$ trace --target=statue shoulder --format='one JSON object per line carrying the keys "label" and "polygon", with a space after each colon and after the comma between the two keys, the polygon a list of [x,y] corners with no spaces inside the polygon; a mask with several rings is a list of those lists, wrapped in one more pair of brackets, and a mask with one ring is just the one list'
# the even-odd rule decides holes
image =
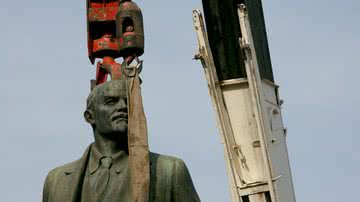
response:
{"label": "statue shoulder", "polygon": [[172,198],[176,201],[183,201],[200,202],[199,196],[197,194],[194,186],[188,169],[186,165],[183,160],[172,156],[164,155],[150,152],[151,173],[156,174],[156,180],[158,185],[161,185],[161,191],[165,187],[171,187]]}
{"label": "statue shoulder", "polygon": [[153,163],[160,164],[164,166],[176,166],[178,164],[185,164],[183,160],[179,158],[172,156],[166,155],[150,152],[150,163],[153,164]]}
{"label": "statue shoulder", "polygon": [[74,172],[78,170],[82,164],[83,165],[86,164],[90,149],[91,144],[85,151],[82,157],[79,159],[66,164],[55,168],[50,171],[47,176],[47,181],[55,181],[60,179],[64,176],[69,175]]}
{"label": "statue shoulder", "polygon": [[48,174],[46,178],[46,181],[56,181],[63,176],[71,173],[77,168],[80,162],[80,159],[71,162],[57,167],[51,170]]}
{"label": "statue shoulder", "polygon": [[44,183],[43,190],[43,202],[45,202],[50,201],[54,194],[58,188],[61,189],[65,186],[69,184],[66,179],[70,177],[66,177],[74,171],[79,164],[80,160],[76,160],[76,161],[71,162],[53,169],[48,173]]}
{"label": "statue shoulder", "polygon": [[185,163],[182,159],[176,157],[150,152],[150,160],[151,166],[156,168],[157,170],[161,170],[161,172],[165,172],[174,174],[174,172],[179,174],[180,173],[184,172],[183,171],[187,172],[187,167]]}

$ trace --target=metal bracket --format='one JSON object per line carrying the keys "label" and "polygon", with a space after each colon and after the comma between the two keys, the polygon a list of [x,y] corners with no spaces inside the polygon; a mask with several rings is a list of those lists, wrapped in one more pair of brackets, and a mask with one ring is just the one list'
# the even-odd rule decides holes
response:
{"label": "metal bracket", "polygon": [[[136,56],[135,60],[129,64],[128,63],[125,59],[123,63],[122,64],[122,71],[123,75],[127,76],[129,78],[134,77],[136,73],[140,74],[142,72],[143,66],[143,60],[139,60]],[[136,61],[136,63],[134,66],[133,62]]]}

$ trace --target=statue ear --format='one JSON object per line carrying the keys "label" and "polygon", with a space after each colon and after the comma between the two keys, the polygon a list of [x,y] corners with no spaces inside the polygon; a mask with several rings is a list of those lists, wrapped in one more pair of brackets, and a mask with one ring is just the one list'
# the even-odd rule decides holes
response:
{"label": "statue ear", "polygon": [[84,113],[84,117],[87,122],[92,125],[96,124],[95,123],[93,113],[91,110],[86,110]]}

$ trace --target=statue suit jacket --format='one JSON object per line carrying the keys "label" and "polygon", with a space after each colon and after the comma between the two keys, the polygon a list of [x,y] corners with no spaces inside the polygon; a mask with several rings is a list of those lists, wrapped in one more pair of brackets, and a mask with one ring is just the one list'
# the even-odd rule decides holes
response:
{"label": "statue suit jacket", "polygon": [[[153,153],[150,152],[150,187],[149,202],[199,202],[200,200],[193,185],[190,175],[186,166],[182,160],[176,158]],[[90,146],[85,152],[81,159],[78,160],[54,169],[50,171],[45,181],[43,193],[43,202],[80,202],[81,200],[82,186],[90,151],[91,144]]]}

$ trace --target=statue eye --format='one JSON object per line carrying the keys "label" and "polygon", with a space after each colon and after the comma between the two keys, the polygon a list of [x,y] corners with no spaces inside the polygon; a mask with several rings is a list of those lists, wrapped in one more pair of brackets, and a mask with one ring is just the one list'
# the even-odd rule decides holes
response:
{"label": "statue eye", "polygon": [[117,100],[113,99],[109,99],[105,101],[105,105],[112,105],[116,104]]}

